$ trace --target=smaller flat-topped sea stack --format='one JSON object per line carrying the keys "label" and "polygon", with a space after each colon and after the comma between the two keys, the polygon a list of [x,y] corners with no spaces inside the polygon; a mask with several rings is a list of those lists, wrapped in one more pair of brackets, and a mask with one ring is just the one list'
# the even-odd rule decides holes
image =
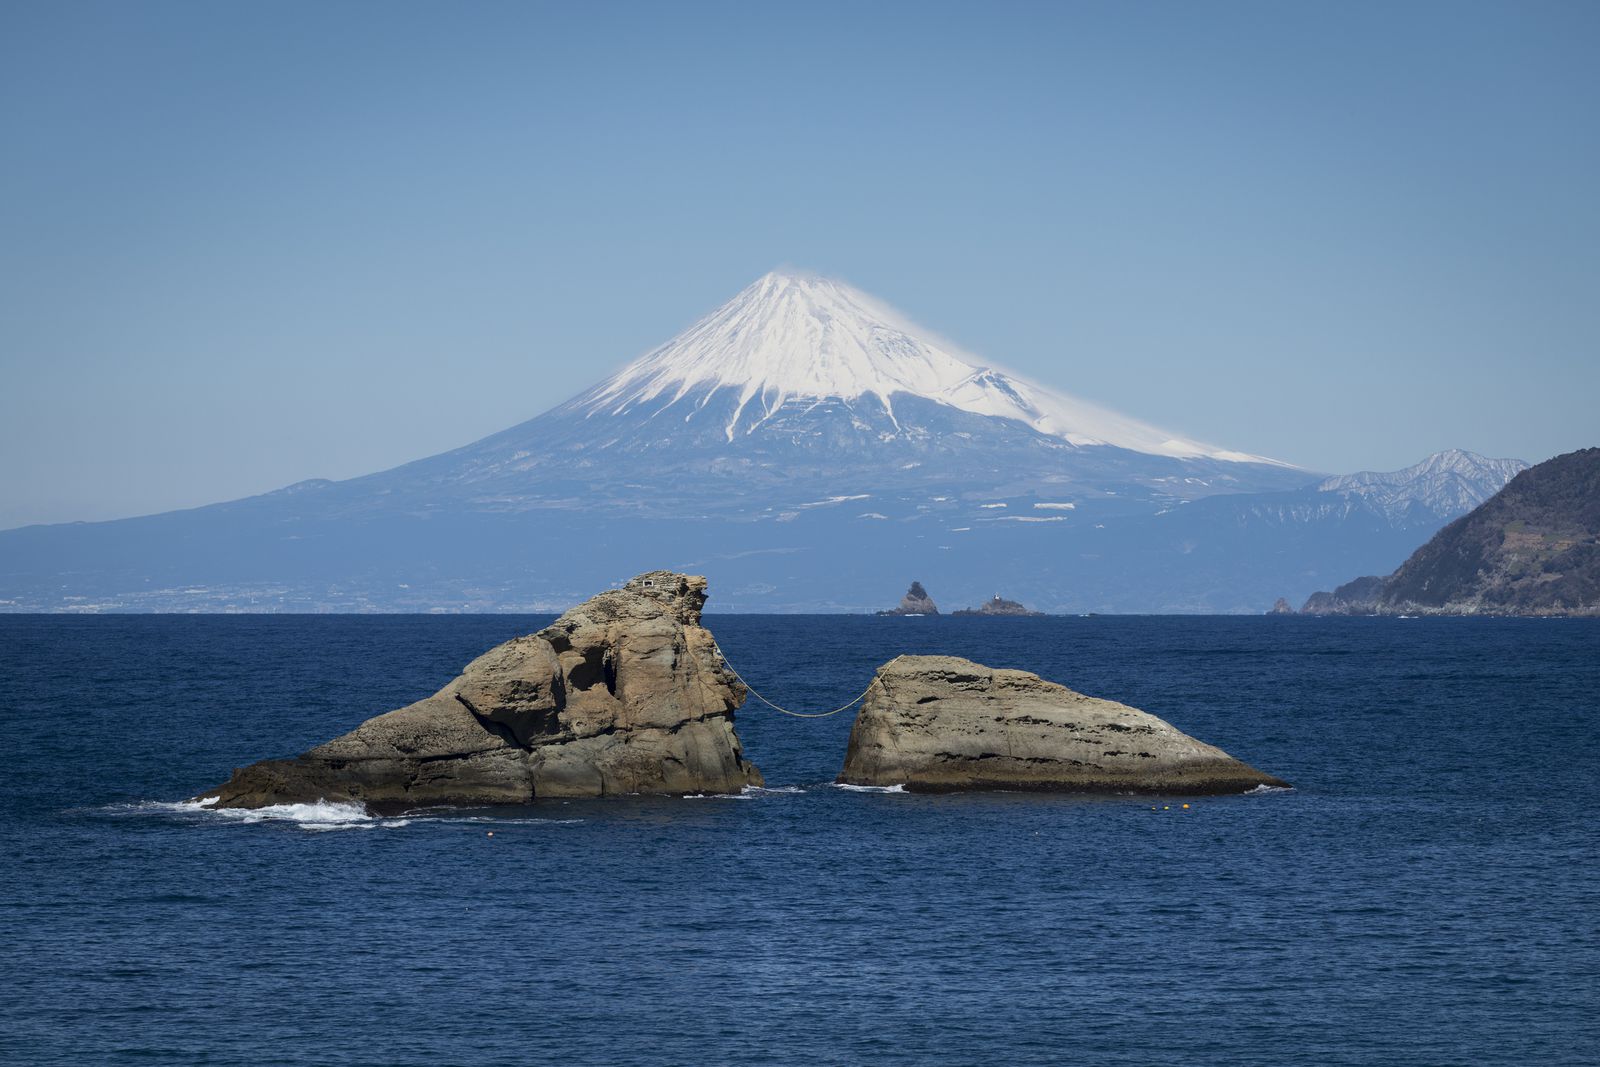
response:
{"label": "smaller flat-topped sea stack", "polygon": [[943,656],[902,656],[880,668],[853,726],[840,784],[894,786],[925,792],[989,789],[1189,795],[1239,793],[1260,786],[1284,787],[1288,783],[1250,767],[1217,748],[1190,737],[1163,720],[1123,704],[1090,697],[1024,671],[992,668],[960,658]]}
{"label": "smaller flat-topped sea stack", "polygon": [[435,695],[364,722],[354,730],[292,759],[266,760],[236,771],[228,782],[195,798],[226,809],[321,801],[358,802],[377,812],[423,805],[525,803],[536,798],[644,794],[734,793],[763,783],[760,773],[744,757],[732,718],[746,690],[726,669],[711,634],[700,625],[706,579],[658,570],[644,574],[569,611],[537,634],[516,638],[481,655]]}
{"label": "smaller flat-topped sea stack", "polygon": [[1017,617],[1041,617],[1043,613],[1029,609],[1018,601],[1007,599],[995,594],[991,599],[975,609],[959,609],[951,613],[955,616]]}
{"label": "smaller flat-topped sea stack", "polygon": [[877,612],[881,615],[896,616],[919,615],[939,615],[939,610],[919,581],[913,581],[904,597],[896,608]]}

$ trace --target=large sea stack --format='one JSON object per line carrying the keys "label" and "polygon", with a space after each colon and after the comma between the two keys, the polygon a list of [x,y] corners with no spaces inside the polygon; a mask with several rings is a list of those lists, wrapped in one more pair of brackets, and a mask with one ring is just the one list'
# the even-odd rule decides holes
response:
{"label": "large sea stack", "polygon": [[436,695],[368,720],[352,731],[292,759],[263,761],[237,771],[227,783],[200,795],[220,807],[253,807],[320,800],[360,802],[379,812],[420,805],[524,803],[536,798],[644,794],[734,793],[763,779],[744,757],[732,717],[746,690],[724,667],[711,633],[700,625],[706,579],[657,570],[586,601],[537,634],[516,638],[483,654]]}
{"label": "large sea stack", "polygon": [[902,656],[880,668],[855,722],[839,783],[895,787],[922,792],[992,789],[1106,793],[1223,794],[1288,783],[1250,767],[1217,748],[1190,737],[1163,720],[1123,704],[1090,697],[1024,671],[992,668],[953,656]]}

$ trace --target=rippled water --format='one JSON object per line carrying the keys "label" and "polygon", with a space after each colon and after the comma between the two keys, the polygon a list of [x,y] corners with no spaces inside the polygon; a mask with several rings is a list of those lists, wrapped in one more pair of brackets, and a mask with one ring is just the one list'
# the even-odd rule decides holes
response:
{"label": "rippled water", "polygon": [[1600,625],[1592,621],[1116,618],[1018,620],[708,617],[728,656],[752,683],[780,702],[828,708],[859,692],[875,665],[901,652],[949,652],[1022,668],[1147,709],[1298,786],[1292,793],[1174,802],[1003,794],[934,797],[831,787],[851,722],[741,713],[738,729],[770,787],[741,797],[541,803],[513,810],[439,811],[379,820],[330,804],[246,815],[175,803],[259,757],[292,753],[439,687],[474,655],[545,620],[513,617],[0,617],[0,848],[0,1060],[9,1063],[405,1064],[1454,1063],[1594,1063],[1600,1043]]}

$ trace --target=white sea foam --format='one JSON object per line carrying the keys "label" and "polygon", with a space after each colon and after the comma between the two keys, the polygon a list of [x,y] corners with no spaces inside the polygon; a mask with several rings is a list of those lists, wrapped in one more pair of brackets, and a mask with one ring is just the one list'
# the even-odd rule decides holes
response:
{"label": "white sea foam", "polygon": [[906,793],[905,784],[898,784],[886,786],[860,785],[841,783],[834,783],[835,788],[853,792],[874,793]]}
{"label": "white sea foam", "polygon": [[687,794],[682,799],[754,800],[769,796],[801,794],[806,791],[798,786],[762,787],[746,785],[737,794],[717,793]]}
{"label": "white sea foam", "polygon": [[583,819],[523,819],[506,816],[439,816],[419,817],[419,821],[432,825],[491,825],[491,827],[502,827],[502,825],[578,825]]}
{"label": "white sea foam", "polygon": [[373,816],[360,803],[320,801],[313,803],[271,805],[256,809],[216,808],[219,797],[205,797],[193,801],[171,802],[148,802],[126,805],[113,805],[105,809],[115,814],[176,816],[203,823],[249,825],[268,823],[286,823],[309,832],[348,830],[398,829],[420,822],[434,824],[488,823],[497,826],[576,824],[584,820],[478,816],[456,816],[443,811],[435,813],[417,811],[398,816]]}
{"label": "white sea foam", "polygon": [[196,800],[176,802],[149,802],[109,806],[106,810],[115,814],[177,816],[199,822],[249,824],[285,822],[310,831],[387,828],[407,825],[410,819],[377,817],[368,814],[362,805],[352,802],[327,802],[272,805],[254,809],[215,807],[220,797],[210,796]]}
{"label": "white sea foam", "polygon": [[1247,791],[1241,795],[1256,795],[1279,794],[1291,793],[1295,791],[1293,787],[1274,786],[1263,784],[1255,787]]}

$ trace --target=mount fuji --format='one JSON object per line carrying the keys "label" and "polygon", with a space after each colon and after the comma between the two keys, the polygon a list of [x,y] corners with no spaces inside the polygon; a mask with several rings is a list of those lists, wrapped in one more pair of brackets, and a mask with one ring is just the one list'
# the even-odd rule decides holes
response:
{"label": "mount fuji", "polygon": [[1282,494],[1315,494],[1318,501],[1380,495],[1403,514],[1406,479],[1345,485],[1284,463],[1174,434],[986,365],[907,321],[892,309],[839,281],[797,273],[770,273],[679,335],[564,404],[470,446],[341,483],[313,479],[256,497],[190,510],[102,523],[27,527],[0,533],[0,610],[543,610],[567,604],[596,587],[657,566],[709,574],[722,610],[867,610],[893,602],[910,578],[920,578],[946,600],[978,602],[1000,589],[1047,610],[1253,610],[1261,598],[1314,590],[1327,574],[1375,571],[1396,548],[1363,553],[1361,535],[1322,557],[1229,549],[1228,517],[1291,505]]}
{"label": "mount fuji", "polygon": [[836,403],[884,442],[901,436],[927,439],[931,429],[912,418],[904,426],[895,413],[895,398],[910,399],[960,412],[1013,421],[1049,437],[1080,446],[1108,445],[1154,455],[1254,463],[1274,462],[1193,442],[1121,415],[968,361],[947,345],[927,337],[890,307],[836,280],[815,276],[771,272],[669,343],[639,359],[564,407],[588,417],[651,419],[668,412],[686,423],[719,426],[728,444],[772,428],[794,435],[794,421]]}
{"label": "mount fuji", "polygon": [[1153,501],[1303,484],[1311,475],[1286,464],[1201,444],[969,360],[863,293],[832,279],[772,272],[673,339],[556,409],[467,447],[377,476],[392,491],[450,484],[466,494],[469,506],[619,508],[629,512],[759,518],[826,501],[908,494],[991,495],[998,485],[1024,478],[1055,491],[1125,494]]}

